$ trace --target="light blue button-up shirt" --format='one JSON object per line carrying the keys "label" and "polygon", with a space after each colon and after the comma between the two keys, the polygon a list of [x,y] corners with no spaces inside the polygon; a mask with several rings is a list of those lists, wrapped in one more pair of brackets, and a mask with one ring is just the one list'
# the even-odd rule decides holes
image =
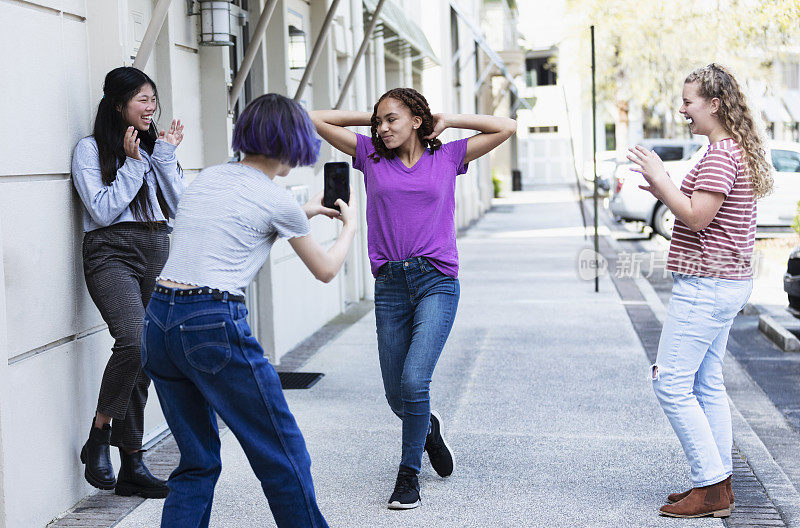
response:
{"label": "light blue button-up shirt", "polygon": [[[93,137],[89,136],[79,141],[73,153],[72,166],[73,183],[84,205],[83,226],[86,232],[121,222],[138,221],[131,211],[130,205],[142,186],[143,181],[147,182],[153,220],[170,222],[170,218],[174,218],[179,201],[186,187],[186,183],[182,172],[179,168],[175,152],[176,146],[162,140],[156,140],[152,156],[140,149],[142,160],[127,157],[123,165],[117,170],[116,179],[109,185],[105,185],[102,180],[97,143]],[[157,201],[156,187],[160,188],[167,207],[167,219]]]}

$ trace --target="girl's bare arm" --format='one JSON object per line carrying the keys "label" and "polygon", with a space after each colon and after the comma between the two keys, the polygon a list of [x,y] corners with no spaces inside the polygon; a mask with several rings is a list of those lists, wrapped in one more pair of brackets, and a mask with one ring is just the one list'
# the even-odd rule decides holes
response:
{"label": "girl's bare arm", "polygon": [[648,184],[640,187],[648,191],[664,204],[688,227],[693,231],[697,232],[707,227],[715,217],[725,199],[724,193],[701,190],[695,190],[692,194],[691,198],[686,196],[672,181],[666,172],[662,161],[656,153],[640,146],[629,149],[628,159],[639,167],[630,170],[641,173]]}
{"label": "girl's bare arm", "polygon": [[481,133],[468,138],[467,147],[464,163],[467,163],[482,156],[497,147],[515,133],[517,125],[515,120],[508,118],[486,115],[462,114],[435,114],[434,119],[434,133],[430,137],[435,137],[446,128],[457,128],[475,130]]}
{"label": "girl's bare arm", "polygon": [[344,127],[353,126],[370,126],[372,115],[368,112],[337,110],[315,110],[308,113],[319,135],[335,148],[350,156],[355,156],[357,143],[356,134]]}

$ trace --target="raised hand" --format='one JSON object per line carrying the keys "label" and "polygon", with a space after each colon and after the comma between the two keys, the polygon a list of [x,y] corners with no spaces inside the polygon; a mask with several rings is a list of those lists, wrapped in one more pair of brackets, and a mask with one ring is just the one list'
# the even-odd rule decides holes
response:
{"label": "raised hand", "polygon": [[443,132],[448,126],[445,114],[433,114],[433,132],[427,136],[423,138],[427,140],[431,140],[435,138]]}
{"label": "raised hand", "polygon": [[662,161],[656,152],[637,145],[629,150],[626,158],[636,165],[632,171],[641,173],[648,185],[640,185],[639,187],[651,193],[658,198],[663,190],[663,185],[670,181]]}
{"label": "raised hand", "polygon": [[140,139],[137,138],[138,132],[133,126],[129,126],[126,130],[123,141],[123,146],[126,156],[142,161],[142,158],[139,149]]}
{"label": "raised hand", "polygon": [[183,138],[183,126],[180,120],[173,119],[170,127],[168,132],[166,132],[162,129],[158,134],[158,138],[174,145],[177,146],[180,144]]}

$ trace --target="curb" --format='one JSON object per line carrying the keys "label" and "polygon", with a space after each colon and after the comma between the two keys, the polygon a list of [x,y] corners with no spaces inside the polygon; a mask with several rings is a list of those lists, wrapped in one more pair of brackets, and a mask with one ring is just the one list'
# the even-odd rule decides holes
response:
{"label": "curb", "polygon": [[[757,478],[786,527],[800,528],[800,493],[786,473],[771,454],[766,446],[729,395],[733,426],[734,444],[752,472]],[[768,399],[731,354],[725,354],[725,371],[730,374],[734,384],[744,385],[751,396],[763,396],[759,401],[768,400],[770,409],[776,413],[780,413]],[[634,277],[635,285],[658,321],[663,323],[666,313],[666,308],[648,280],[642,277]],[[613,251],[620,251],[620,244],[612,235],[604,238]],[[751,315],[757,315],[762,312],[754,305],[748,303],[741,312]],[[800,344],[799,340],[771,318],[772,322]]]}
{"label": "curb", "polygon": [[[776,461],[758,435],[729,396],[729,401],[733,423],[734,444],[762,485],[787,526],[791,528],[800,527],[800,494],[786,474]],[[725,371],[738,381],[746,383],[752,391],[761,395],[768,401],[768,399],[731,354],[725,354]],[[635,281],[637,286],[647,300],[657,317],[666,311],[651,284],[645,279]],[[755,306],[748,304],[744,310],[758,310]],[[773,321],[772,317],[761,315]],[[778,413],[771,402],[768,403]],[[780,327],[785,333],[790,332]],[[651,303],[658,303],[654,307]]]}
{"label": "curb", "polygon": [[780,324],[771,315],[761,314],[759,318],[758,326],[759,330],[782,350],[785,352],[800,352],[800,340]]}

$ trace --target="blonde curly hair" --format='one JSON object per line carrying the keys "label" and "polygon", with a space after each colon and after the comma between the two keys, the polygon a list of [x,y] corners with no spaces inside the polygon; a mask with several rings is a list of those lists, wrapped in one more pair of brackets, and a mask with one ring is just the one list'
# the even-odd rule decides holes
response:
{"label": "blonde curly hair", "polygon": [[696,69],[687,76],[685,83],[696,83],[699,95],[708,101],[716,97],[719,101],[719,108],[717,115],[722,125],[743,151],[745,164],[749,171],[755,197],[760,198],[771,192],[773,183],[771,163],[767,159],[763,138],[748,107],[746,99],[737,82],[729,71],[715,62],[707,66]]}

